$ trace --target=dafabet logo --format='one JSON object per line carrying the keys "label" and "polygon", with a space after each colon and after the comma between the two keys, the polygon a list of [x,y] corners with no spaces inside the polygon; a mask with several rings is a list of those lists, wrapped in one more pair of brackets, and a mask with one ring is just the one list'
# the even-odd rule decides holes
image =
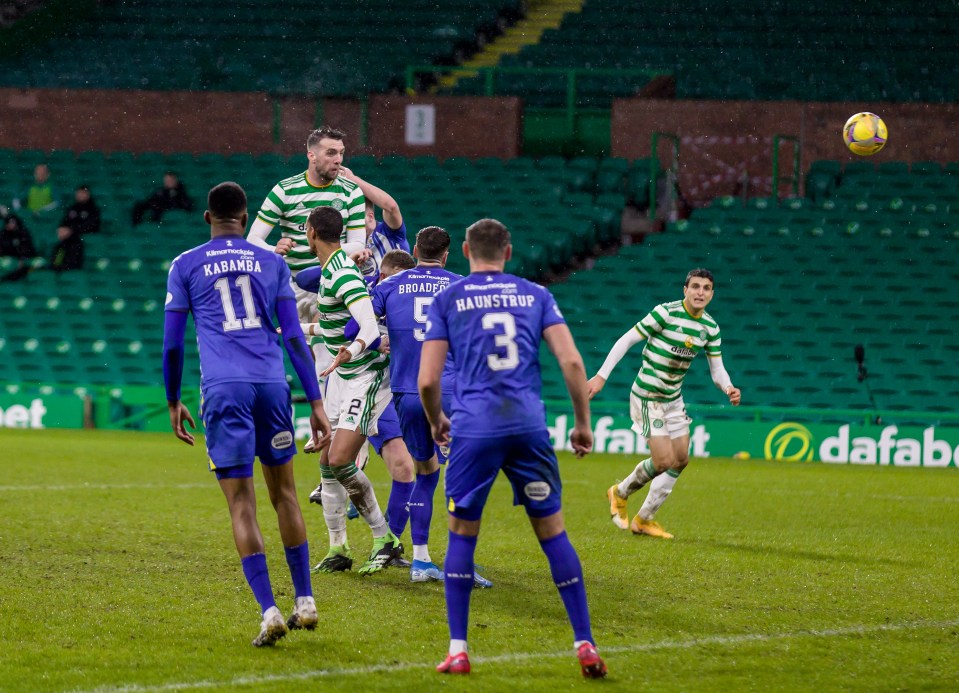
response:
{"label": "dafabet logo", "polygon": [[809,429],[799,423],[791,422],[785,422],[773,428],[767,435],[764,446],[764,454],[767,459],[772,459],[792,461],[812,461],[814,453],[813,437]]}

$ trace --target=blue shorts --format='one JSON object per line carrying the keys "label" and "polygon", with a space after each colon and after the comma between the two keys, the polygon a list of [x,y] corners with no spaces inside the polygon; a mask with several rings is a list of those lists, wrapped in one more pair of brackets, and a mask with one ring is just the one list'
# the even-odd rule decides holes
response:
{"label": "blue shorts", "polygon": [[514,493],[514,505],[523,505],[530,517],[546,517],[561,510],[561,485],[557,459],[547,431],[543,430],[489,438],[467,438],[453,435],[445,482],[445,491],[450,514],[465,520],[478,520],[497,475],[501,469],[512,485]]}
{"label": "blue shorts", "polygon": [[201,415],[206,432],[206,443],[211,471],[217,472],[217,478],[244,478],[252,476],[254,457],[259,457],[261,463],[271,467],[287,463],[296,452],[293,437],[292,405],[289,386],[285,383],[251,383],[231,382],[213,385],[204,389],[202,394]]}
{"label": "blue shorts", "polygon": [[407,447],[413,459],[418,462],[428,462],[436,453],[440,464],[446,464],[446,457],[432,439],[432,432],[419,395],[414,393],[394,393],[393,400]]}
{"label": "blue shorts", "polygon": [[403,436],[396,410],[392,401],[389,402],[377,421],[377,433],[369,436],[369,441],[373,446],[377,454],[381,455],[382,448],[389,441]]}

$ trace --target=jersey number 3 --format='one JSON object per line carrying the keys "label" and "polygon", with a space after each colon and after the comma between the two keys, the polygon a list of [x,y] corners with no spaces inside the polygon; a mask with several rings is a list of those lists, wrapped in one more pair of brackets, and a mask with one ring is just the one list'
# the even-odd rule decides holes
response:
{"label": "jersey number 3", "polygon": [[487,363],[490,369],[494,371],[511,370],[516,368],[519,364],[518,346],[515,341],[516,333],[516,327],[513,315],[505,312],[499,313],[487,313],[483,315],[482,326],[484,330],[502,330],[501,334],[495,334],[494,343],[497,348],[506,350],[504,355],[493,353],[487,355]]}
{"label": "jersey number 3", "polygon": [[231,295],[228,277],[222,277],[215,282],[214,287],[219,291],[226,320],[222,322],[223,330],[227,332],[243,329],[252,329],[261,327],[261,320],[256,314],[256,309],[253,299],[250,283],[251,279],[249,275],[244,274],[236,277],[235,283],[240,290],[246,316],[242,321],[238,319]]}

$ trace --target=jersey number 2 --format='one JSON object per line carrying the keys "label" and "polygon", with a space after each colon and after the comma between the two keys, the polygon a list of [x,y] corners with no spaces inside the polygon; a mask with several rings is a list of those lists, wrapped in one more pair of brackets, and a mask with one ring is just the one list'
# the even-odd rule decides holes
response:
{"label": "jersey number 2", "polygon": [[242,321],[237,318],[231,295],[228,277],[222,277],[215,282],[214,287],[219,291],[226,319],[222,323],[223,329],[228,332],[243,329],[260,328],[261,320],[257,315],[250,285],[250,275],[241,275],[236,278],[235,283],[240,290],[246,316]]}
{"label": "jersey number 2", "polygon": [[515,321],[513,315],[509,313],[488,313],[483,315],[482,326],[484,330],[502,329],[502,333],[495,335],[494,342],[495,346],[505,350],[505,355],[501,356],[493,353],[487,355],[487,364],[491,370],[498,371],[515,369],[519,364],[518,346],[515,341],[516,331]]}

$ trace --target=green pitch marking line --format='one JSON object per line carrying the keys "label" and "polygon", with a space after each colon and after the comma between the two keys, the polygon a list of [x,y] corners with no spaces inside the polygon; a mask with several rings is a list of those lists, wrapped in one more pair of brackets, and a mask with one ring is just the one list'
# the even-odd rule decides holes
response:
{"label": "green pitch marking line", "polygon": [[[669,640],[631,645],[605,647],[600,644],[600,651],[602,655],[674,649],[685,649],[718,645],[723,646],[808,638],[832,638],[914,630],[951,628],[959,626],[959,619],[946,621],[913,621],[887,624],[859,625],[840,628],[805,630],[780,633],[751,633],[728,636],[712,636],[682,640]],[[363,675],[420,669],[432,669],[442,659],[441,647],[438,647],[436,661],[396,663],[339,669],[323,669],[285,674],[241,677],[219,681],[208,680],[188,682],[177,682],[155,686],[130,685],[101,687],[87,691],[74,691],[74,693],[155,693],[221,687],[235,687],[258,684]],[[484,657],[470,657],[474,666],[489,663],[507,663],[548,658],[571,658],[575,656],[571,648],[560,652],[534,653],[514,653]]]}

